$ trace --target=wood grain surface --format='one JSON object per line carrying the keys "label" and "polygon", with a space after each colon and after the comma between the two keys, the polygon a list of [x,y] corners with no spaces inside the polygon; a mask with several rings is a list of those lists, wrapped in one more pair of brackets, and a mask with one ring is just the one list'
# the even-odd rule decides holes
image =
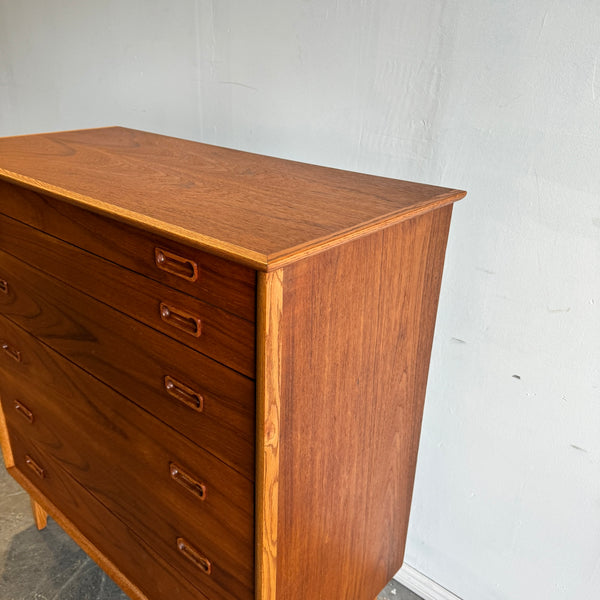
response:
{"label": "wood grain surface", "polygon": [[[180,600],[206,600],[206,596],[173,571],[167,561],[158,554],[128,527],[107,509],[88,491],[51,459],[41,453],[36,457],[48,470],[48,478],[32,480],[20,455],[15,466],[9,469],[9,473],[107,573],[133,600],[152,600],[156,598],[176,598]],[[23,452],[32,452],[31,447],[15,433],[13,437],[16,446]],[[219,600],[214,597],[208,600]]]}
{"label": "wood grain surface", "polygon": [[14,466],[14,459],[8,433],[6,420],[1,403],[0,404],[0,446],[4,463],[7,469],[9,469]]}
{"label": "wood grain surface", "polygon": [[[202,590],[211,590],[219,597],[235,600],[253,597],[254,575],[253,487],[251,483],[132,403],[37,341],[36,349],[29,346],[23,356],[40,375],[35,384],[23,377],[25,370],[0,359],[1,384],[0,391],[10,433],[16,432],[32,446],[51,458],[92,493],[100,502],[165,558],[187,579]],[[178,536],[183,536],[204,552],[213,565],[210,577],[180,554],[174,542]],[[171,462],[202,482],[206,489],[205,499],[201,500],[173,480],[170,471]],[[24,402],[35,417],[31,423],[12,408],[16,400]]]}
{"label": "wood grain surface", "polygon": [[460,191],[337,170],[268,157],[116,127],[26,136],[0,139],[0,178],[39,190],[92,210],[210,251],[263,270],[273,268],[352,238],[453,202],[465,194]]}
{"label": "wood grain surface", "polygon": [[[255,271],[246,267],[176,242],[164,236],[150,233],[28,189],[0,180],[0,212],[46,233],[154,280],[198,298],[251,321],[255,321]],[[199,273],[197,281],[190,281],[156,267],[155,252],[157,246],[196,263]],[[4,243],[1,248],[9,252],[14,247]]]}
{"label": "wood grain surface", "polygon": [[276,597],[279,482],[280,422],[281,364],[281,355],[282,334],[281,327],[283,292],[283,269],[267,273],[260,273],[258,279],[258,307],[257,324],[260,334],[257,341],[257,390],[256,507],[256,600],[270,600]]}
{"label": "wood grain surface", "polygon": [[370,599],[377,595],[402,564],[412,492],[422,412],[444,254],[451,212],[450,206],[400,224],[285,268],[281,325],[281,409],[279,451],[279,480],[276,593],[267,600],[283,600],[335,598],[342,600]]}
{"label": "wood grain surface", "polygon": [[[53,276],[116,309],[250,377],[254,377],[255,353],[254,324],[244,319],[161,284],[64,242],[10,218],[0,215],[0,237],[4,249],[18,258],[45,273]],[[197,317],[200,322],[200,335],[196,336],[190,333],[187,326],[181,327],[175,319],[172,323],[161,318],[160,303],[170,306],[173,310]]]}
{"label": "wood grain surface", "polygon": [[[0,252],[0,277],[10,282],[7,294],[0,294],[0,312],[60,353],[214,454],[250,479],[254,479],[254,382],[193,350],[70,287],[34,269],[8,254]],[[169,395],[165,386],[165,376],[169,376],[199,392],[203,398],[203,410],[198,413]],[[0,321],[0,334],[12,346],[22,352],[27,341],[17,337],[18,331],[1,333],[11,325]],[[32,368],[28,376],[33,380],[39,379],[43,373]]]}

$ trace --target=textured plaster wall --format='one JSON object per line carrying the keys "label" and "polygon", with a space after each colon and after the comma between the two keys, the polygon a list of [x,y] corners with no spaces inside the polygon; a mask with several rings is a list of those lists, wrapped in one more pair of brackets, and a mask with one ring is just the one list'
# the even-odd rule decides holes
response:
{"label": "textured plaster wall", "polygon": [[434,346],[406,561],[465,600],[600,598],[600,3],[596,0],[405,0],[118,1],[0,0],[0,135],[118,124],[320,164],[467,189],[470,195],[455,207]]}

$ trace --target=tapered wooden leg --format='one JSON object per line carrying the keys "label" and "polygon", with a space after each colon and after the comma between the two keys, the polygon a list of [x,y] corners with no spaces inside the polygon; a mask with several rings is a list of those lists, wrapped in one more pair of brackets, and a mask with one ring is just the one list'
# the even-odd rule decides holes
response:
{"label": "tapered wooden leg", "polygon": [[48,515],[44,509],[34,500],[31,497],[31,505],[34,519],[37,529],[40,530],[44,529],[47,525],[47,521]]}

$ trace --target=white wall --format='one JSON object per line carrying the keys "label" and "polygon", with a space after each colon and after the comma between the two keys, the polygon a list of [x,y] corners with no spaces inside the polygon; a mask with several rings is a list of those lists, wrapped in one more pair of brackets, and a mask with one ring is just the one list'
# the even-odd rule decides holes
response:
{"label": "white wall", "polygon": [[0,135],[118,124],[305,161],[467,189],[470,195],[455,208],[434,347],[406,562],[466,600],[591,599],[600,597],[600,7],[598,0],[341,0],[97,1],[0,0]]}

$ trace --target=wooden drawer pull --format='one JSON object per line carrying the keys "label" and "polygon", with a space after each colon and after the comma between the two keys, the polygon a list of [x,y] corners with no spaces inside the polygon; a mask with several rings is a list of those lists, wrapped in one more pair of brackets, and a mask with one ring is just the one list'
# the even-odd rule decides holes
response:
{"label": "wooden drawer pull", "polygon": [[200,499],[205,501],[206,495],[206,489],[205,485],[198,481],[192,476],[178,466],[176,463],[170,462],[169,464],[170,474],[173,480],[175,481]]}
{"label": "wooden drawer pull", "polygon": [[198,267],[196,262],[163,249],[157,247],[155,250],[155,265],[159,268],[174,275],[193,282],[198,279]]}
{"label": "wooden drawer pull", "polygon": [[196,337],[201,336],[201,319],[183,310],[169,306],[167,304],[160,302],[160,315],[162,320],[171,325],[179,329]]}
{"label": "wooden drawer pull", "polygon": [[25,418],[28,422],[33,423],[34,419],[33,413],[25,406],[19,401],[14,400],[14,407],[17,412]]}
{"label": "wooden drawer pull", "polygon": [[203,410],[203,396],[185,385],[169,376],[165,376],[164,381],[164,386],[167,392],[170,395],[190,407],[199,412]]}
{"label": "wooden drawer pull", "polygon": [[21,353],[17,350],[5,342],[4,341],[0,341],[0,346],[5,353],[16,361],[19,362],[21,361]]}
{"label": "wooden drawer pull", "polygon": [[25,455],[25,461],[27,465],[37,476],[41,478],[45,478],[45,473],[44,469],[35,462],[29,455]]}
{"label": "wooden drawer pull", "polygon": [[181,554],[182,554],[189,560],[202,570],[205,574],[211,574],[211,562],[196,549],[187,542],[184,538],[178,537],[177,540],[177,548]]}
{"label": "wooden drawer pull", "polygon": [[0,292],[6,294],[8,294],[9,290],[8,286],[8,282],[5,280],[0,279]]}

